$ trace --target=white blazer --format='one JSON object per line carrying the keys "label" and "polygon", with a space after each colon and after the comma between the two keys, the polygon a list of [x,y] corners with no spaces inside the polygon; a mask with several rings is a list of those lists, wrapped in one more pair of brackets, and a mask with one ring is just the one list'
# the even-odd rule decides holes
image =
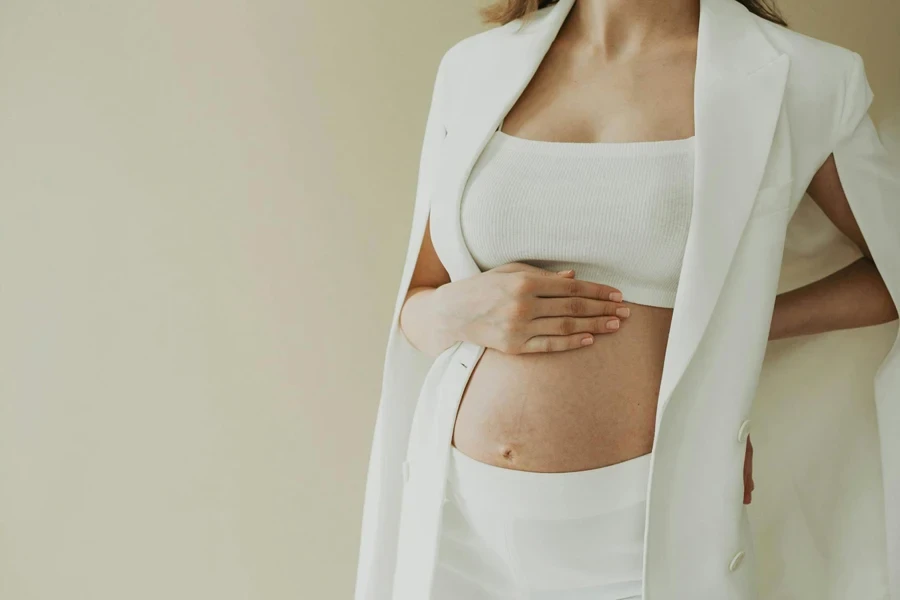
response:
{"label": "white blazer", "polygon": [[[900,305],[900,169],[883,145],[867,111],[873,98],[859,54],[757,18],[735,0],[701,0],[694,103],[696,158],[693,210],[662,374],[646,511],[643,600],[900,599],[900,344],[896,323],[767,343],[775,294],[823,277],[862,256],[804,193],[813,175],[832,152],[850,205],[895,304]],[[399,328],[399,313],[409,285],[429,214],[434,245],[453,282],[480,273],[459,232],[459,202],[467,177],[485,144],[534,74],[575,0],[561,0],[538,11],[524,28],[520,20],[464,38],[445,53],[438,69],[426,129],[407,253],[388,336],[381,393],[365,497],[355,600],[425,600],[431,596],[451,435],[461,392],[484,347],[460,341],[433,359],[414,349]],[[742,504],[745,442],[753,421],[755,498],[750,506]]]}

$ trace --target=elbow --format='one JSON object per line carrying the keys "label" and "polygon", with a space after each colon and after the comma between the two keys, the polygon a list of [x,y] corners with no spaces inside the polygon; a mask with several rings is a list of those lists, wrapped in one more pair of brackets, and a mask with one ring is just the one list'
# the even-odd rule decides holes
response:
{"label": "elbow", "polygon": [[877,273],[880,284],[878,291],[878,300],[876,314],[876,322],[879,324],[889,323],[898,319],[898,310],[897,303],[893,298],[871,255],[867,252],[864,259],[870,263],[870,267]]}

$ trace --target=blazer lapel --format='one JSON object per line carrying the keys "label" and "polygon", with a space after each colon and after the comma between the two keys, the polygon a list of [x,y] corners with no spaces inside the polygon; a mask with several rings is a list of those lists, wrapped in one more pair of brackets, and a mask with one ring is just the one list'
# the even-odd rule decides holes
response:
{"label": "blazer lapel", "polygon": [[748,11],[735,0],[701,0],[694,99],[695,144],[694,192],[692,214],[665,357],[656,418],[657,429],[666,406],[705,333],[751,211],[766,168],[782,103],[789,65],[789,57],[772,46]]}
{"label": "blazer lapel", "polygon": [[[700,0],[697,60],[694,87],[695,149],[694,190],[691,220],[669,334],[657,410],[657,426],[668,401],[703,337],[749,216],[765,170],[782,101],[790,58],[773,47],[745,8],[734,0]],[[459,221],[460,202],[468,176],[492,134],[529,83],[556,36],[575,0],[561,0],[541,11],[535,20],[519,30],[511,23],[492,33],[499,35],[483,56],[484,64],[468,65],[467,93],[457,113],[463,117],[449,126],[432,202],[432,237],[436,249],[454,282],[481,272],[464,244]]]}
{"label": "blazer lapel", "polygon": [[461,115],[460,119],[450,124],[441,152],[441,162],[431,203],[431,232],[433,244],[450,276],[453,281],[471,276],[481,271],[467,250],[460,227],[460,201],[470,172],[493,133],[529,83],[548,50],[575,0],[559,0],[557,4],[539,11],[530,23],[517,29],[514,21],[488,34],[498,35],[494,42],[485,49],[485,56],[475,58],[480,64],[467,65],[466,93],[454,97],[460,104],[453,113]]}

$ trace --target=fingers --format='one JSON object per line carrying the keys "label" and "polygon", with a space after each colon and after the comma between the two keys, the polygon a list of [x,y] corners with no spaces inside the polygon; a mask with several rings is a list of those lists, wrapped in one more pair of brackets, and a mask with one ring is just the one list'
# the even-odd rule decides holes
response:
{"label": "fingers", "polygon": [[744,471],[745,476],[748,480],[752,480],[752,471],[753,451],[753,447],[748,434],[746,446],[745,456]]}
{"label": "fingers", "polygon": [[527,273],[530,278],[530,285],[526,286],[532,295],[540,297],[553,297],[576,296],[597,299],[610,300],[618,302],[622,301],[622,292],[614,287],[589,281],[575,279],[573,268],[554,272],[521,262],[512,262],[496,267],[490,271],[511,273],[516,272]]}
{"label": "fingers", "polygon": [[539,297],[580,297],[592,299],[608,300],[619,302],[623,300],[621,291],[611,286],[583,280],[558,275],[554,273],[547,277],[535,277],[533,284],[528,288],[532,295]]}
{"label": "fingers", "polygon": [[748,505],[751,501],[751,494],[755,487],[752,476],[752,469],[753,447],[748,434],[745,452],[745,457],[743,473],[744,485],[744,494],[743,503]]}
{"label": "fingers", "polygon": [[524,332],[526,335],[541,336],[568,336],[574,334],[598,334],[613,333],[620,328],[621,320],[615,316],[584,317],[580,318],[562,316],[564,317],[547,317],[534,319],[528,323]]}
{"label": "fingers", "polygon": [[497,271],[524,272],[516,282],[516,294],[531,296],[534,300],[525,303],[531,314],[526,333],[532,336],[519,348],[522,353],[565,351],[584,347],[593,343],[595,334],[613,333],[621,327],[621,319],[630,317],[630,309],[622,303],[621,291],[611,286],[574,278],[574,270],[570,269],[554,272],[523,263],[509,263],[493,269]]}
{"label": "fingers", "polygon": [[558,316],[575,317],[612,316],[623,318],[630,316],[630,309],[624,303],[593,299],[582,297],[563,297],[545,298],[534,298],[531,304],[533,318]]}
{"label": "fingers", "polygon": [[616,317],[601,317],[576,318],[568,317],[554,317],[535,319],[529,323],[529,334],[533,331],[537,334],[528,339],[521,349],[522,353],[564,351],[589,346],[595,341],[593,335],[615,333],[620,327],[620,319]]}
{"label": "fingers", "polygon": [[520,353],[556,352],[576,349],[591,345],[593,342],[593,336],[589,334],[579,333],[563,336],[559,335],[543,336],[535,336],[527,340],[523,345]]}

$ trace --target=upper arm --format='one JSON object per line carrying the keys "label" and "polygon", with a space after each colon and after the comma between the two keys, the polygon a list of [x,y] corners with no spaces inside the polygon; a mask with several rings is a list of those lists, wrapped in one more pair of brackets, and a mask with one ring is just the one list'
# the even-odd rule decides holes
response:
{"label": "upper arm", "polygon": [[426,223],[425,232],[415,266],[407,292],[411,289],[417,287],[431,287],[435,288],[450,282],[450,275],[440,260],[434,247],[430,233],[430,217]]}
{"label": "upper arm", "polygon": [[826,160],[813,177],[806,191],[837,228],[859,247],[865,257],[871,258],[871,254],[852,210],[839,176],[833,152]]}
{"label": "upper arm", "polygon": [[410,289],[423,286],[437,287],[450,281],[450,276],[438,257],[431,236],[431,204],[432,192],[436,184],[443,142],[447,135],[448,67],[450,51],[447,51],[441,59],[435,79],[429,113],[427,118],[419,165],[418,181],[416,193],[417,217],[425,222],[412,274],[405,292],[407,296]]}
{"label": "upper arm", "polygon": [[420,153],[412,223],[409,236],[400,287],[395,300],[394,319],[396,321],[410,289],[414,287],[449,281],[449,277],[437,257],[430,235],[430,224],[432,191],[437,181],[442,146],[447,133],[446,121],[448,52],[441,58],[434,80]]}

